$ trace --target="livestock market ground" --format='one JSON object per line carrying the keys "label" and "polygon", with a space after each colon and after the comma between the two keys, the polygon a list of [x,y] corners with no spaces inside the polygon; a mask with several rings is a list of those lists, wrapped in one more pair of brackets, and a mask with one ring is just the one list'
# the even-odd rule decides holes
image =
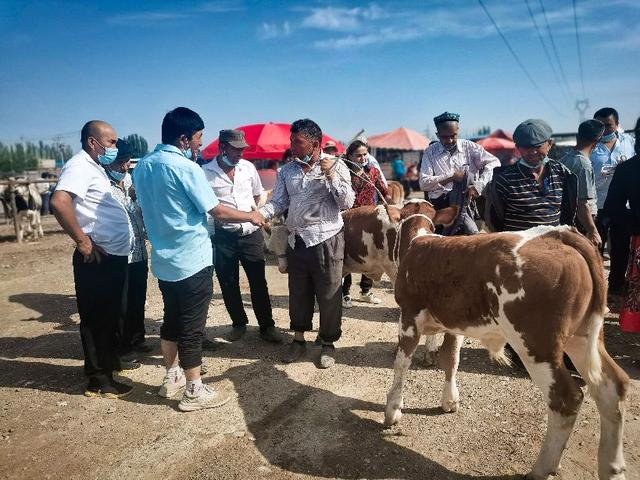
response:
{"label": "livestock market ground", "polygon": [[[517,479],[532,466],[545,432],[545,408],[540,394],[525,374],[493,364],[477,342],[467,340],[462,351],[459,379],[462,406],[456,414],[443,414],[438,407],[443,379],[441,370],[423,367],[417,357],[407,383],[403,420],[388,432],[381,427],[385,397],[391,381],[398,311],[387,281],[374,290],[384,300],[380,306],[358,305],[344,313],[343,337],[338,345],[336,367],[320,371],[313,363],[319,352],[311,347],[306,362],[285,366],[280,360],[284,348],[260,342],[254,318],[245,338],[205,357],[210,372],[203,378],[232,393],[232,401],[218,409],[185,414],[177,411],[177,400],[165,400],[155,395],[163,375],[157,343],[163,308],[156,280],[149,279],[147,326],[154,353],[143,360],[143,367],[124,376],[134,385],[134,393],[122,400],[89,399],[83,396],[82,356],[71,266],[72,245],[51,217],[45,217],[45,238],[37,243],[14,244],[9,226],[0,227],[0,478],[43,478],[288,479],[292,478]],[[620,334],[613,314],[605,326],[608,349],[632,378],[627,413],[625,448],[629,479],[640,479],[640,337]],[[563,459],[560,479],[594,479],[599,423],[594,403],[587,396]],[[288,325],[286,276],[280,274],[270,258],[267,274],[277,325],[285,329]],[[216,283],[207,324],[208,336],[224,337],[229,330],[229,321]],[[245,279],[242,292],[249,293]]]}

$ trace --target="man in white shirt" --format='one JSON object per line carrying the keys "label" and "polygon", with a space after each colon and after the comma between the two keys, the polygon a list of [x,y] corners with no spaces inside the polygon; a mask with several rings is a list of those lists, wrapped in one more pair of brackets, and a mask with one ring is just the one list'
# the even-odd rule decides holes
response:
{"label": "man in white shirt", "polygon": [[80,330],[85,360],[84,370],[89,379],[85,395],[92,397],[119,398],[129,393],[132,387],[113,380],[113,372],[122,368],[117,355],[117,329],[121,311],[129,255],[131,251],[133,235],[128,215],[124,208],[113,196],[109,179],[103,167],[113,162],[117,156],[116,133],[110,124],[102,121],[90,121],[82,127],[81,136],[82,150],[70,159],[64,166],[51,202],[56,218],[65,231],[76,243],[73,259],[74,278],[80,322]]}
{"label": "man in white shirt", "polygon": [[[419,182],[421,189],[428,193],[429,200],[437,210],[450,206],[450,194],[454,189],[454,185],[465,183],[466,187],[464,192],[468,201],[472,201],[483,193],[484,188],[492,178],[493,169],[501,164],[499,159],[486,151],[483,147],[474,142],[463,139],[458,139],[459,121],[459,114],[446,112],[434,118],[439,142],[433,143],[424,151],[421,163]],[[465,233],[478,233],[472,221],[464,221],[465,229]],[[465,215],[464,211],[460,213]]]}
{"label": "man in white shirt", "polygon": [[[232,330],[228,340],[234,341],[239,340],[246,332],[248,318],[244,308],[239,285],[239,263],[243,267],[249,283],[252,304],[260,329],[260,336],[263,340],[274,343],[279,343],[283,340],[275,327],[265,273],[264,238],[258,227],[249,222],[241,223],[229,223],[211,217],[209,221],[209,229],[214,250],[214,264],[225,304],[232,321]],[[229,206],[241,211],[250,212],[257,207],[263,188],[257,170],[252,163],[241,158],[244,150],[248,145],[245,140],[244,133],[238,130],[221,130],[219,136],[219,155],[203,167],[206,178],[221,204]]]}

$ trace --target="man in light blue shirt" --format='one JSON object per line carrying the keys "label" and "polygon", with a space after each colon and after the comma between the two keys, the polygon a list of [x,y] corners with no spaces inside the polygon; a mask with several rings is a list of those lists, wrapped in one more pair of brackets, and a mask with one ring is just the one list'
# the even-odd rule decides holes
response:
{"label": "man in light blue shirt", "polygon": [[191,411],[220,406],[230,399],[203,385],[200,376],[202,342],[209,304],[212,296],[212,250],[208,232],[206,214],[228,221],[249,222],[261,226],[265,219],[256,211],[242,212],[227,206],[221,205],[210,187],[202,170],[193,160],[202,144],[203,121],[197,113],[180,106],[166,115],[162,125],[162,143],[138,163],[132,176],[151,246],[152,272],[158,278],[164,304],[164,320],[161,330],[161,347],[167,372],[159,392],[162,397],[171,397],[186,387],[179,409],[183,411]]}
{"label": "man in light blue shirt", "polygon": [[591,155],[596,185],[598,214],[597,212],[596,223],[602,242],[601,252],[604,252],[605,243],[607,243],[610,255],[609,292],[616,294],[621,293],[624,287],[626,270],[629,251],[630,237],[625,225],[613,224],[604,214],[603,207],[616,166],[635,155],[634,148],[635,142],[632,137],[619,131],[619,118],[618,113],[614,108],[606,107],[595,112],[594,118],[605,124],[605,132]]}

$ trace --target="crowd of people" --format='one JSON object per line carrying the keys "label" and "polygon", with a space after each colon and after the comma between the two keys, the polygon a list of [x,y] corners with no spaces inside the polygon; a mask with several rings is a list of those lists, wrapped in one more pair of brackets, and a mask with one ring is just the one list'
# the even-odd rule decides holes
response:
{"label": "crowd of people", "polygon": [[[159,340],[166,370],[158,395],[169,398],[184,390],[178,407],[184,412],[223,405],[229,397],[201,381],[203,349],[218,350],[220,343],[205,337],[205,326],[216,273],[231,324],[230,342],[244,338],[249,320],[241,298],[239,271],[241,265],[248,279],[252,305],[263,341],[280,344],[284,337],[274,323],[265,266],[264,240],[260,228],[277,216],[284,216],[288,231],[288,279],[290,328],[294,335],[283,356],[284,363],[298,362],[307,352],[305,333],[313,330],[312,320],[316,301],[319,309],[319,329],[315,342],[321,345],[319,367],[330,368],[335,362],[335,344],[342,335],[342,310],[357,301],[375,304],[382,302],[372,291],[373,281],[362,274],[359,297],[351,297],[352,275],[343,278],[344,243],[342,210],[390,201],[386,178],[362,137],[352,142],[338,161],[336,143],[322,144],[322,129],[313,121],[305,118],[291,124],[291,147],[282,166],[272,165],[272,198],[264,205],[259,204],[265,188],[253,163],[241,158],[248,145],[241,130],[222,130],[219,134],[219,154],[209,162],[197,161],[205,125],[200,115],[182,106],[167,113],[162,122],[162,141],[129,172],[132,149],[106,121],[86,122],[81,132],[82,149],[64,165],[50,203],[59,223],[76,244],[72,261],[85,363],[86,396],[118,398],[130,393],[132,387],[113,378],[116,371],[139,368],[138,356],[153,351],[145,336],[145,308],[148,273],[147,238],[151,245],[151,269],[158,282],[165,310]],[[501,166],[499,160],[476,143],[458,137],[460,115],[446,112],[434,118],[438,139],[425,149],[419,168],[409,165],[413,179],[436,209],[458,205],[458,219],[437,233],[445,235],[476,235],[481,219],[494,231],[522,230],[540,225],[574,224],[602,253],[607,244],[611,259],[609,293],[626,296],[621,315],[621,328],[640,332],[640,145],[619,129],[618,113],[606,107],[578,126],[576,147],[559,160],[548,158],[552,143],[552,129],[544,120],[530,119],[519,124],[512,135],[522,158],[512,165]],[[401,160],[392,164],[395,175],[407,176]]]}

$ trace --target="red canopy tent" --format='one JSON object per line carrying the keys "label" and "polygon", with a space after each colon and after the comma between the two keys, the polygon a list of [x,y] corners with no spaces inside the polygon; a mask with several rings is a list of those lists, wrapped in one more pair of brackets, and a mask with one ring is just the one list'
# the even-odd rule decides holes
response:
{"label": "red canopy tent", "polygon": [[417,132],[403,127],[382,134],[371,136],[368,139],[369,146],[379,148],[405,150],[423,150],[429,145],[429,140],[424,136]]}
{"label": "red canopy tent", "polygon": [[[290,148],[290,124],[284,123],[270,123],[254,124],[235,128],[244,132],[246,141],[250,146],[244,150],[243,158],[248,159],[281,159],[286,149]],[[218,154],[218,140],[216,139],[201,152],[203,160],[208,160],[214,157]],[[335,142],[339,153],[344,152],[344,146],[339,142],[327,135],[323,135],[322,142],[323,147],[327,141],[331,141]]]}
{"label": "red canopy tent", "polygon": [[489,135],[489,137],[506,139],[507,140],[513,141],[513,137],[511,133],[501,129],[497,129]]}
{"label": "red canopy tent", "polygon": [[498,137],[489,136],[481,139],[477,141],[477,143],[490,152],[501,150],[508,150],[515,151],[516,149],[515,143],[513,141]]}

